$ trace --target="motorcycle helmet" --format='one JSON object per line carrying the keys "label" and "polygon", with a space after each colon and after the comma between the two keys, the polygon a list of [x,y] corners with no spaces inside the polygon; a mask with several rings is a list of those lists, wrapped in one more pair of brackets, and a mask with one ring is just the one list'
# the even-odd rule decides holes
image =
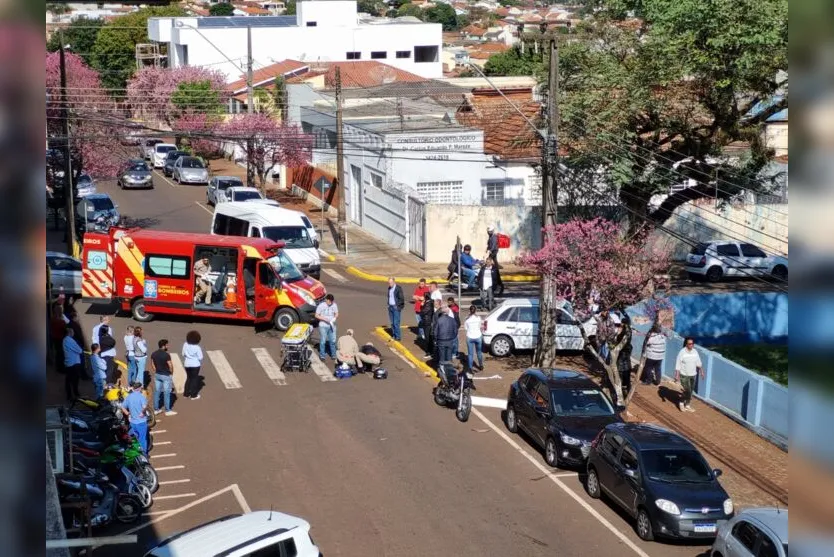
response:
{"label": "motorcycle helmet", "polygon": [[112,402],[118,402],[121,398],[121,394],[120,390],[117,386],[113,386],[105,390],[104,397],[107,401]]}
{"label": "motorcycle helmet", "polygon": [[387,379],[388,375],[388,373],[386,369],[379,367],[373,371],[373,378],[376,379]]}

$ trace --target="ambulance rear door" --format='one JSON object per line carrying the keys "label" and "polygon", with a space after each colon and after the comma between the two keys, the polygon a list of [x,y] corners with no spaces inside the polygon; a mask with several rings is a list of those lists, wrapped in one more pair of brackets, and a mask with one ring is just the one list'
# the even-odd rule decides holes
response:
{"label": "ambulance rear door", "polygon": [[108,234],[97,234],[88,232],[84,235],[82,257],[82,299],[87,302],[94,303],[108,303],[112,301],[115,289],[114,278],[115,280],[113,249],[113,242]]}

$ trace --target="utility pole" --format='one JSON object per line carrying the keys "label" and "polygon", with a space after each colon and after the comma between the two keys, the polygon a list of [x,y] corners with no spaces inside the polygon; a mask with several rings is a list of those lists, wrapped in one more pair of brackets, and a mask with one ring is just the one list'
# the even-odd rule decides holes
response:
{"label": "utility pole", "polygon": [[[247,111],[250,115],[254,113],[253,69],[252,43],[251,30],[251,25],[247,25]],[[247,141],[247,187],[255,187],[254,180],[255,171],[253,158],[254,142],[251,136]]]}
{"label": "utility pole", "polygon": [[[338,211],[339,235],[339,247],[347,255],[347,237],[346,228],[347,224],[346,207],[346,190],[344,180],[343,121],[342,120],[343,103],[342,94],[342,85],[340,68],[337,66],[335,72],[336,122],[337,175],[339,200]],[[363,187],[360,184],[355,187]]]}
{"label": "utility pole", "polygon": [[65,157],[65,186],[64,191],[66,199],[66,218],[68,253],[73,256],[77,256],[76,243],[74,209],[74,194],[72,170],[68,103],[67,105],[65,54],[63,40],[63,34],[61,34],[59,57],[61,112],[62,132],[64,137]]}
{"label": "utility pole", "polygon": [[[547,227],[557,225],[558,183],[558,143],[557,138],[559,123],[558,99],[559,93],[559,50],[555,39],[550,40],[549,74],[549,85],[547,103],[547,130],[542,147],[542,215],[543,219],[542,246],[548,242]],[[552,367],[556,364],[555,337],[555,316],[552,308],[555,297],[555,284],[552,275],[545,274],[540,280],[540,319],[537,342],[533,363],[538,367]]]}

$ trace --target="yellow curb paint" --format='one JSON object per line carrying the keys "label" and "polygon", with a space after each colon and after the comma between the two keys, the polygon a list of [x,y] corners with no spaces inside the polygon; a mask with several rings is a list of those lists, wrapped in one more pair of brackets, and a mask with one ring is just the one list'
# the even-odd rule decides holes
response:
{"label": "yellow curb paint", "polygon": [[333,255],[328,254],[326,257],[328,261],[333,262],[337,261],[336,260],[336,257]]}
{"label": "yellow curb paint", "polygon": [[[387,282],[389,277],[385,276],[366,272],[354,266],[348,266],[346,269],[348,273],[368,281],[381,282]],[[502,281],[507,282],[535,282],[541,278],[536,275],[523,275],[511,274],[509,275],[501,275]],[[420,278],[403,277],[395,277],[396,281],[403,284],[417,284]],[[443,283],[447,282],[447,278],[432,278],[426,277],[427,282],[433,282]]]}
{"label": "yellow curb paint", "polygon": [[409,361],[415,365],[419,369],[430,376],[435,382],[439,381],[437,374],[437,372],[428,365],[421,359],[416,356],[401,343],[393,339],[387,332],[384,327],[375,327],[375,333]]}

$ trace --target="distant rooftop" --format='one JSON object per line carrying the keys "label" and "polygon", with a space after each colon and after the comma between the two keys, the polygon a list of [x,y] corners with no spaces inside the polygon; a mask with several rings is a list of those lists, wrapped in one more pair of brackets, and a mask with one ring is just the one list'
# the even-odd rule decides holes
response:
{"label": "distant rooftop", "polygon": [[283,16],[261,16],[257,17],[241,16],[217,17],[196,18],[198,28],[248,27],[292,27],[297,26],[297,19],[295,15]]}

